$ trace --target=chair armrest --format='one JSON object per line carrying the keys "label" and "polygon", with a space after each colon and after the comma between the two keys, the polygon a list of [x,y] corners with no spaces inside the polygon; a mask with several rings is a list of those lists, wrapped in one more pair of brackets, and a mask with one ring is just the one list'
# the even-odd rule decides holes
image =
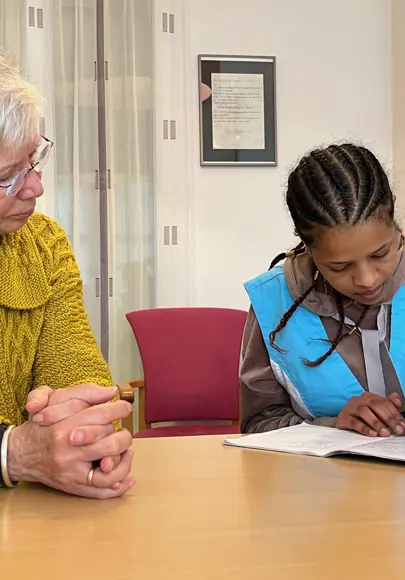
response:
{"label": "chair armrest", "polygon": [[[138,388],[140,393],[139,400],[139,412],[141,409],[144,414],[144,395],[143,397],[144,389],[144,380],[135,380],[125,384],[118,385],[119,395],[120,399],[129,402],[133,406],[135,398],[134,395],[134,389]],[[122,421],[122,426],[127,429],[132,433],[133,433],[134,420],[132,412],[131,415]],[[144,419],[142,419],[138,416],[139,425],[144,426]]]}
{"label": "chair armrest", "polygon": [[144,380],[137,380],[135,381],[131,381],[127,384],[122,385],[118,385],[120,399],[131,403],[132,405],[134,402],[134,388],[140,388],[144,387]]}
{"label": "chair armrest", "polygon": [[137,388],[141,388],[145,387],[145,385],[144,380],[135,380],[129,382],[130,387],[134,389]]}

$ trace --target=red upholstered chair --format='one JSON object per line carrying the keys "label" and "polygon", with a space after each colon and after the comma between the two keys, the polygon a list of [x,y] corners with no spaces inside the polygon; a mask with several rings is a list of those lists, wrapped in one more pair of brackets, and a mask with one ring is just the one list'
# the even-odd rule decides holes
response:
{"label": "red upholstered chair", "polygon": [[[247,313],[239,310],[216,308],[170,308],[138,311],[127,314],[127,318],[136,337],[143,365],[144,381],[134,381],[130,383],[131,391],[121,392],[127,400],[133,400],[133,389],[139,389],[139,431],[134,437],[153,437],[239,433],[240,400],[239,389],[239,369],[241,342]],[[178,423],[162,427],[161,423]]]}

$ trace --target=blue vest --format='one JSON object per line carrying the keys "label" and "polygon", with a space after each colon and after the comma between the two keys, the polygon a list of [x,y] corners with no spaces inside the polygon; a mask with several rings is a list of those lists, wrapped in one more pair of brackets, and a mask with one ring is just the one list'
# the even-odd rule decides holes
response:
{"label": "blue vest", "polygon": [[[364,390],[340,355],[335,351],[320,365],[313,368],[305,365],[303,359],[314,360],[323,355],[329,347],[327,334],[319,316],[302,307],[298,308],[285,327],[276,337],[276,344],[284,352],[279,352],[269,345],[269,336],[293,302],[284,277],[284,266],[278,266],[246,283],[245,287],[256,315],[273,367],[277,369],[285,379],[284,384],[293,400],[299,404],[310,417],[336,417],[351,397],[360,395]],[[401,286],[392,302],[391,321],[390,354],[401,385],[405,385],[405,286]]]}

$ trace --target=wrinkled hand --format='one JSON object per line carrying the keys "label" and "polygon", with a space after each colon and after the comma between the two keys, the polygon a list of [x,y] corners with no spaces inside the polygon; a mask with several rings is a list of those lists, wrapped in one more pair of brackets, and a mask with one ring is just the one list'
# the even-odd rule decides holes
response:
{"label": "wrinkled hand", "polygon": [[391,394],[386,398],[367,392],[359,396],[351,398],[338,416],[337,420],[336,427],[340,429],[352,430],[364,435],[372,437],[388,437],[391,435],[405,435],[405,422],[400,412],[402,404],[400,397],[396,394]]}
{"label": "wrinkled hand", "polygon": [[[10,435],[8,453],[8,466],[10,479],[37,482],[68,493],[85,497],[102,499],[121,496],[135,484],[130,474],[132,456],[130,450],[132,439],[131,433],[124,429],[116,432],[112,423],[128,416],[131,411],[131,405],[123,401],[114,401],[92,406],[51,425],[39,425],[30,420],[13,430]],[[87,478],[93,461],[108,456],[122,456],[119,465],[108,474],[96,469],[94,473],[92,485],[87,485]],[[78,433],[86,434],[88,444],[77,444],[76,440]]]}
{"label": "wrinkled hand", "polygon": [[[48,406],[54,406],[52,412],[45,415],[51,423],[61,420],[79,412],[93,405],[105,403],[113,399],[117,392],[117,387],[102,387],[93,383],[88,383],[80,385],[54,390],[47,386],[42,386],[35,389],[29,393],[26,407],[31,416],[37,415]],[[42,422],[39,419],[38,423]]]}
{"label": "wrinkled hand", "polygon": [[[72,387],[54,390],[46,386],[39,387],[30,393],[27,400],[26,408],[35,423],[42,425],[52,425],[62,420],[90,407],[90,406],[104,403],[113,399],[117,393],[117,387],[102,387],[92,383],[88,383]],[[117,467],[121,460],[120,456],[113,457],[103,457],[100,463],[100,469],[107,474]],[[81,441],[78,433],[76,444],[86,445],[90,442],[88,438],[89,434],[88,430],[82,430],[83,440]]]}

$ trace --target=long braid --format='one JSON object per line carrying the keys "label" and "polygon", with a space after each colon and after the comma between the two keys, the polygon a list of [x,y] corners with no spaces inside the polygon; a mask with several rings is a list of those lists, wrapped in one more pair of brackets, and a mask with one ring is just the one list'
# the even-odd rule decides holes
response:
{"label": "long braid", "polygon": [[[344,322],[345,318],[342,298],[339,294],[336,300],[338,309],[339,317],[339,327],[335,337],[331,344],[330,348],[325,354],[314,361],[308,361],[307,359],[303,359],[305,364],[310,367],[314,367],[318,366],[328,358],[336,349],[338,345],[342,340],[351,335],[351,332],[344,333]],[[368,306],[365,306],[362,311],[358,320],[354,328],[359,328],[369,308]]]}
{"label": "long braid", "polygon": [[315,287],[317,282],[317,278],[316,277],[307,290],[304,291],[299,298],[298,297],[285,314],[284,314],[275,330],[271,332],[269,337],[270,345],[278,351],[282,352],[280,348],[275,344],[276,335],[284,329],[286,325],[297,309],[308,296],[312,291]]}
{"label": "long braid", "polygon": [[[320,227],[327,228],[338,226],[355,225],[372,217],[377,216],[390,224],[394,219],[394,200],[387,176],[378,160],[368,149],[351,144],[342,144],[314,150],[302,159],[295,170],[290,175],[288,181],[286,201],[295,226],[295,231],[302,241],[294,250],[293,256],[304,252],[306,247],[313,244]],[[304,361],[309,366],[317,366],[326,360],[335,350],[338,345],[350,333],[344,333],[344,310],[342,297],[336,294],[336,300],[339,317],[339,327],[328,351],[316,361]],[[314,288],[316,284],[316,279],[305,292],[300,296],[283,316],[275,330],[270,333],[270,345],[280,351],[275,342],[276,335],[283,330],[292,316]],[[289,256],[289,253],[281,253],[273,260],[270,267],[274,267],[277,263]],[[366,315],[368,307],[364,307],[356,326],[358,328]]]}
{"label": "long braid", "polygon": [[[369,309],[369,306],[365,306],[363,309],[361,314],[356,324],[355,325],[356,328],[360,328],[361,325]],[[350,333],[351,332],[347,333],[350,334]]]}
{"label": "long braid", "polygon": [[296,247],[291,250],[291,251],[278,254],[272,261],[269,270],[273,268],[280,262],[290,256],[293,257],[297,256],[305,252],[306,251],[304,242],[300,242]]}
{"label": "long braid", "polygon": [[350,333],[344,334],[344,326],[345,318],[343,302],[341,295],[337,293],[336,298],[336,303],[339,316],[339,326],[335,337],[331,343],[329,350],[315,361],[311,361],[304,359],[305,366],[314,367],[318,366],[321,364],[335,351],[338,345],[344,337],[349,335]]}

